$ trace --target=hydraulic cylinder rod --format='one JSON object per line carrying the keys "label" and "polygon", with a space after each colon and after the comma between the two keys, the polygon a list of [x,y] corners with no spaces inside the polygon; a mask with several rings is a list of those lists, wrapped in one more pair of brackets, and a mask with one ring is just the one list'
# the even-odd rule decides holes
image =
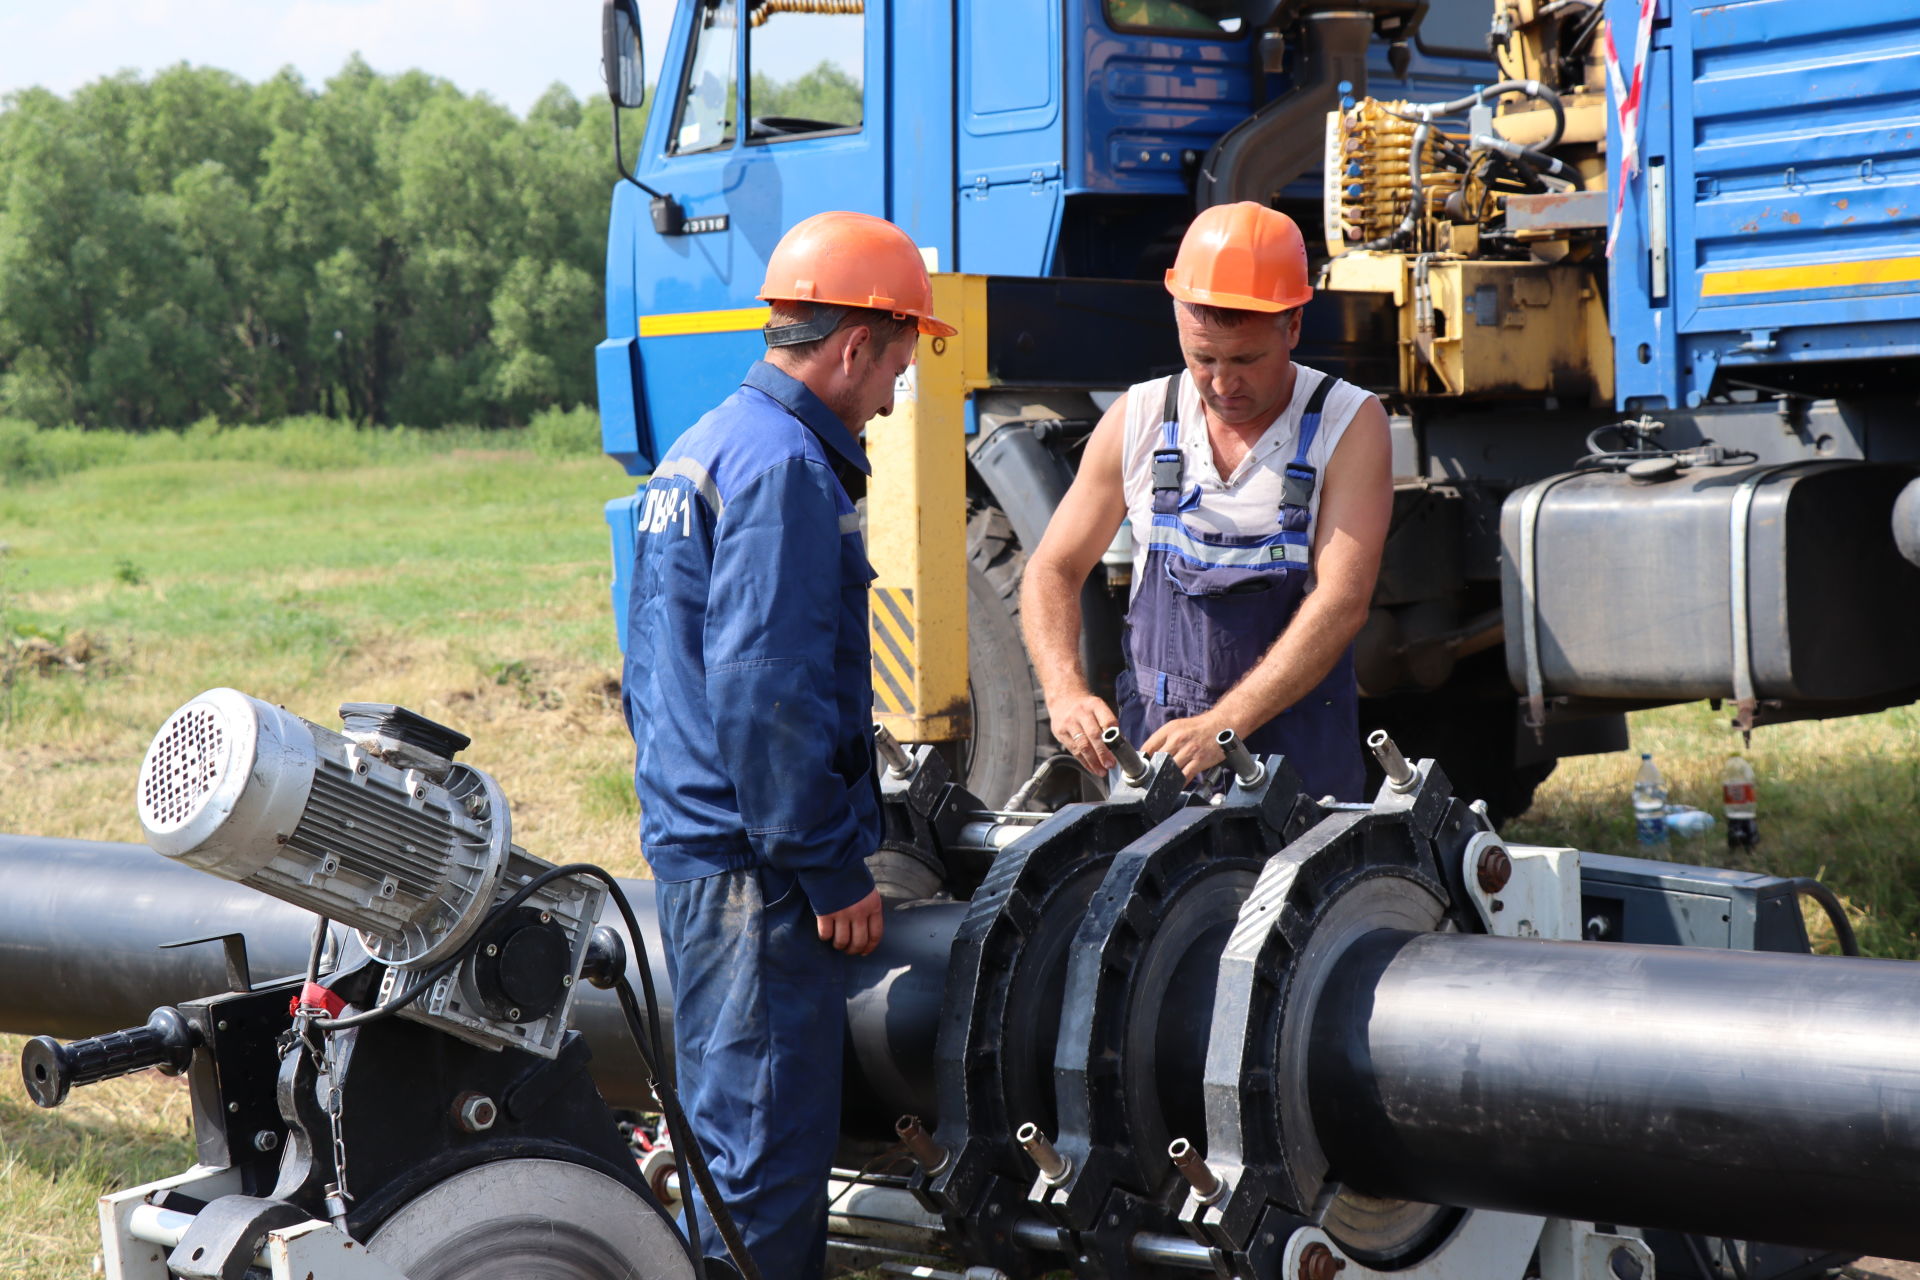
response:
{"label": "hydraulic cylinder rod", "polygon": [[1341,960],[1317,1006],[1309,1087],[1316,1131],[1339,1179],[1372,1195],[1916,1258],[1920,1248],[1920,965],[1890,961],[1381,931],[1358,940]]}

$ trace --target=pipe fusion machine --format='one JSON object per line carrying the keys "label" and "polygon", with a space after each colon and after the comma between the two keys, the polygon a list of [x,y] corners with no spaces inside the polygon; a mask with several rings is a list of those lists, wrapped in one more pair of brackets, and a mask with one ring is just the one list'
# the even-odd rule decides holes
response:
{"label": "pipe fusion machine", "polygon": [[[1374,734],[1385,782],[1368,805],[1310,798],[1283,757],[1254,758],[1228,734],[1218,793],[1189,789],[1171,761],[1110,741],[1122,767],[1107,799],[1043,813],[988,811],[931,748],[879,742],[888,836],[871,864],[890,905],[885,943],[851,965],[843,1149],[829,1208],[835,1257],[891,1275],[1006,1280],[1065,1272],[1092,1280],[1370,1280],[1791,1280],[1866,1253],[1920,1259],[1920,965],[1809,954],[1793,888],[1772,878],[1507,843],[1429,760],[1412,763]],[[674,1223],[684,1175],[705,1176],[671,1091],[671,1007],[648,883],[541,861],[513,843],[508,802],[492,777],[455,759],[467,738],[396,706],[347,704],[338,732],[225,688],[198,696],[165,722],[142,763],[137,802],[150,847],[0,836],[0,1023],[42,1033],[21,1054],[27,1091],[50,1107],[78,1086],[150,1067],[188,1076],[198,1147],[190,1170],[100,1201],[108,1280],[675,1280],[755,1273],[702,1209],[698,1250]],[[665,1111],[673,1142],[638,1158],[622,1114]]]}

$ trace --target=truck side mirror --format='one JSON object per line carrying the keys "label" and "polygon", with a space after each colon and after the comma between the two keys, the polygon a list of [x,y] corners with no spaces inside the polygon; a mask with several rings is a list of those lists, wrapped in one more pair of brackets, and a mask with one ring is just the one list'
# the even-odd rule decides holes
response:
{"label": "truck side mirror", "polygon": [[605,0],[603,7],[603,73],[611,100],[617,108],[637,109],[643,105],[645,96],[645,79],[641,27],[634,0]]}

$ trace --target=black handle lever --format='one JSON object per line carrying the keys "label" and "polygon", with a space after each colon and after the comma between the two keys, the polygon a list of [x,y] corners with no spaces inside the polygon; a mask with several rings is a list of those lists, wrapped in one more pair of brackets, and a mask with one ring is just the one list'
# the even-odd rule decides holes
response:
{"label": "black handle lever", "polygon": [[49,1036],[35,1037],[21,1050],[21,1073],[32,1100],[44,1109],[59,1106],[74,1085],[90,1084],[155,1066],[176,1075],[188,1067],[199,1036],[178,1008],[163,1006],[154,1010],[146,1024],[62,1045]]}

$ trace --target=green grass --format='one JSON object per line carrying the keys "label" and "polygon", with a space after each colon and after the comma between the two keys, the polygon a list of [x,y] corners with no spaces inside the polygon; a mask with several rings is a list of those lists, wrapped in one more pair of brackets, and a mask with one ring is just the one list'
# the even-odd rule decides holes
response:
{"label": "green grass", "polygon": [[[616,709],[618,659],[608,601],[611,574],[602,505],[634,484],[610,462],[553,445],[538,453],[536,434],[437,438],[458,447],[436,453],[415,448],[425,435],[332,430],[333,461],[319,466],[306,438],[325,431],[296,423],[284,456],[255,441],[266,461],[178,458],[182,437],[102,437],[101,450],[122,460],[0,487],[0,758],[0,820],[0,830],[135,839],[131,806],[96,799],[109,782],[124,796],[147,738],[172,709],[206,687],[229,684],[323,721],[344,700],[398,700],[474,733],[476,763],[500,772],[534,819],[556,818],[555,837],[573,840],[583,779],[621,771],[630,750]],[[631,863],[632,808],[608,803],[603,790],[590,823]],[[59,659],[79,650],[89,657],[77,666]]]}
{"label": "green grass", "polygon": [[[21,432],[0,424],[0,785],[0,831],[137,841],[130,791],[151,733],[181,703],[206,687],[229,684],[325,723],[344,700],[396,700],[474,736],[467,758],[498,776],[513,802],[516,842],[551,860],[589,859],[628,875],[640,871],[630,781],[631,747],[620,717],[604,504],[634,483],[594,452],[589,422],[557,414],[518,434],[361,432],[310,420],[285,427],[138,437]],[[1920,714],[1908,708],[1871,717],[1762,730],[1754,739],[1763,842],[1747,864],[1780,873],[1821,875],[1852,903],[1871,954],[1920,957],[1920,870],[1912,820],[1920,805]],[[0,1274],[32,1280],[84,1275],[97,1248],[92,1202],[101,1192],[180,1170],[192,1159],[184,1094],[176,1083],[147,1075],[88,1089],[56,1114],[34,1110],[17,1088],[17,1040],[0,1038]],[[1635,854],[1627,796],[1637,756],[1619,754],[1566,761],[1510,839]],[[1715,811],[1720,762],[1738,742],[1722,715],[1696,705],[1634,715],[1635,748],[1654,751],[1679,800]],[[1671,858],[1726,864],[1720,832],[1672,845]]]}
{"label": "green grass", "polygon": [[42,1111],[28,1101],[19,1085],[17,1038],[0,1038],[0,1169],[0,1273],[12,1280],[71,1280],[92,1274],[92,1260],[99,1251],[95,1204],[100,1195],[180,1173],[194,1162],[194,1147],[185,1082],[148,1072],[80,1090],[58,1111]]}
{"label": "green grass", "polygon": [[0,419],[0,484],[19,485],[87,471],[143,462],[243,462],[279,468],[323,470],[434,457],[461,447],[495,448],[519,435],[531,436],[543,452],[579,456],[584,421],[597,436],[597,417],[589,410],[546,410],[537,416],[525,434],[456,427],[433,430],[359,427],[343,421],[316,416],[292,417],[271,425],[226,426],[211,417],[183,430],[158,430],[141,434],[82,429],[77,427],[43,428],[15,419]]}
{"label": "green grass", "polygon": [[[147,740],[171,711],[205,687],[232,685],[326,724],[342,700],[395,700],[474,736],[467,758],[498,776],[513,800],[516,842],[557,862],[584,857],[629,875],[640,872],[629,741],[620,715],[604,503],[635,483],[583,442],[592,423],[561,414],[520,433],[380,433],[306,421],[283,429],[138,437],[60,432],[0,435],[0,832],[138,841],[131,790]],[[185,1092],[151,1072],[82,1091],[57,1113],[32,1108],[18,1085],[17,1038],[0,1037],[0,1274],[16,1280],[85,1276],[98,1249],[94,1202],[102,1192],[180,1171],[193,1160]]]}
{"label": "green grass", "polygon": [[[1758,776],[1760,844],[1751,853],[1733,857],[1725,844],[1724,822],[1700,837],[1669,839],[1669,860],[1821,878],[1847,901],[1864,952],[1883,957],[1920,958],[1920,736],[1920,709],[1906,707],[1870,716],[1782,725],[1757,730],[1746,753]],[[1628,794],[1639,758],[1632,752],[1565,760],[1541,791],[1531,812],[1502,832],[1511,839],[1633,856],[1649,856],[1635,844]],[[1668,781],[1671,800],[1708,810],[1720,819],[1719,782],[1727,753],[1744,749],[1726,714],[1703,703],[1638,713],[1630,718],[1635,751],[1651,751]],[[1810,930],[1823,939],[1831,932],[1817,910],[1808,915]]]}

